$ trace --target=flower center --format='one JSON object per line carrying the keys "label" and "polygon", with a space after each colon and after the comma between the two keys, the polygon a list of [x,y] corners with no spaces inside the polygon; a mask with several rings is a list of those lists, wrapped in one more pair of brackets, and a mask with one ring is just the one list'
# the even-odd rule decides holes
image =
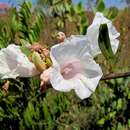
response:
{"label": "flower center", "polygon": [[76,61],[71,61],[63,64],[62,66],[61,64],[61,73],[64,79],[68,80],[69,79],[73,78],[74,77],[79,73],[81,73],[81,65],[79,60],[74,60]]}

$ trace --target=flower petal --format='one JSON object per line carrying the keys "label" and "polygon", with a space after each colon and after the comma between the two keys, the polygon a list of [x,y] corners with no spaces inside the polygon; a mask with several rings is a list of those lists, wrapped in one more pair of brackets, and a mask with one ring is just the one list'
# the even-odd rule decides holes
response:
{"label": "flower petal", "polygon": [[[86,53],[81,57],[80,61],[81,59],[81,62],[83,70],[82,74],[79,74],[76,76],[77,80],[76,82],[78,82],[77,87],[76,85],[75,91],[80,98],[83,99],[89,97],[95,90],[103,74],[102,75],[102,71],[99,65],[92,59],[91,55],[90,55]],[[78,81],[79,80],[81,81]]]}
{"label": "flower petal", "polygon": [[[80,99],[84,99],[90,96],[94,91],[91,89],[90,90],[90,86],[94,86],[93,85],[90,81],[85,79],[85,82],[84,79],[83,77],[85,76],[81,75],[80,75],[76,82],[77,84],[75,88],[75,91],[77,95]],[[87,81],[87,85],[86,83]]]}
{"label": "flower petal", "polygon": [[[92,56],[95,56],[101,53],[98,43],[99,29],[99,28],[101,24],[105,24],[106,23],[108,27],[109,35],[110,39],[113,52],[116,53],[116,50],[117,52],[119,42],[115,42],[115,39],[120,35],[112,24],[112,22],[106,18],[104,17],[102,13],[97,12],[92,24],[88,27],[87,31],[87,35],[86,35],[88,40],[91,44],[90,43],[91,52]],[[117,45],[114,45],[115,44]]]}
{"label": "flower petal", "polygon": [[67,92],[73,89],[74,87],[74,83],[72,79],[70,80],[65,80],[61,74],[59,68],[57,67],[53,67],[52,70],[52,72],[50,76],[50,81],[52,85],[53,88],[59,91],[66,92]]}
{"label": "flower petal", "polygon": [[80,53],[84,51],[82,50],[87,51],[89,51],[89,47],[87,43],[88,43],[86,37],[87,36],[71,36],[71,37],[66,39],[63,44],[59,44],[55,45],[51,48],[51,52],[50,54],[52,61],[53,59],[53,64],[57,64],[56,62],[60,63],[58,64],[60,65],[66,61],[66,60],[70,60],[75,58],[75,57],[79,56]]}
{"label": "flower petal", "polygon": [[50,76],[52,72],[52,67],[49,68],[43,71],[41,75],[40,74],[40,79],[45,82],[49,82],[50,80]]}
{"label": "flower petal", "polygon": [[88,53],[83,53],[85,54],[81,56],[80,59],[83,71],[83,75],[84,73],[87,77],[92,78],[94,78],[98,76],[102,77],[103,73],[102,75],[102,71],[99,65],[100,64],[98,64],[94,61],[92,56]]}
{"label": "flower petal", "polygon": [[113,49],[114,55],[116,53],[119,45],[119,40],[115,39],[112,39],[111,41],[112,47],[112,51]]}
{"label": "flower petal", "polygon": [[82,74],[79,74],[77,77],[76,83],[77,81],[77,86],[75,87],[75,91],[78,96],[82,99],[88,98],[95,90],[98,84],[100,79],[101,79],[101,75],[97,76],[98,77],[89,78]]}

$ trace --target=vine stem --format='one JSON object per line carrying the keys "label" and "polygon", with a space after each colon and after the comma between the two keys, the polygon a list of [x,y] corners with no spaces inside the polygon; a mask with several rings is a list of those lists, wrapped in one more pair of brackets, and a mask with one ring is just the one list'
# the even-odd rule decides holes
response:
{"label": "vine stem", "polygon": [[104,75],[101,79],[102,80],[107,80],[119,78],[126,77],[130,76],[130,72],[127,72],[123,73],[112,73]]}

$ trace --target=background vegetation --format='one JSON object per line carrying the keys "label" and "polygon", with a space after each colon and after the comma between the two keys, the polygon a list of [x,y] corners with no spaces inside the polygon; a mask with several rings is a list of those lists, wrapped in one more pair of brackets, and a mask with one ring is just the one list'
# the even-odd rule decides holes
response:
{"label": "background vegetation", "polygon": [[[130,129],[130,77],[126,78],[114,79],[107,81],[101,81],[94,94],[89,98],[81,101],[75,94],[73,91],[66,93],[57,92],[53,88],[49,88],[44,92],[41,93],[39,88],[40,84],[39,77],[33,77],[31,78],[25,78],[9,79],[10,83],[8,91],[4,91],[3,86],[6,81],[4,80],[0,80],[0,129],[3,130],[44,130],[92,130],[126,130]],[[86,11],[80,1],[77,5],[73,5],[71,0],[39,0],[35,8],[32,6],[31,2],[25,2],[21,4],[19,9],[13,8],[8,9],[5,16],[0,17],[0,48],[8,47],[6,45],[13,43],[20,45],[27,54],[25,47],[28,43],[38,42],[45,46],[51,47],[52,45],[56,43],[55,36],[58,31],[64,31],[68,37],[72,34],[85,34],[88,26],[92,21],[95,12],[100,11],[104,13],[106,17],[107,17],[113,21],[118,30],[121,34],[120,39],[120,46],[113,62],[114,70],[108,70],[109,64],[102,55],[98,56],[96,59],[101,65],[105,73],[116,71],[120,72],[129,71],[130,67],[130,61],[129,57],[130,53],[129,48],[130,50],[130,11],[129,6],[122,10],[118,10],[116,7],[106,8],[103,0],[99,0],[95,3],[91,0],[89,0],[89,9]]]}

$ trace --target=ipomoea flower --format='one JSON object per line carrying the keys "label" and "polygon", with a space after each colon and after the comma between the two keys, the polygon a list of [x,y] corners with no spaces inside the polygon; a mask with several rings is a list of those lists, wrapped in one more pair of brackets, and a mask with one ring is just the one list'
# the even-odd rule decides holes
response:
{"label": "ipomoea flower", "polygon": [[58,44],[53,46],[51,49],[50,55],[52,60],[53,66],[52,64],[51,72],[49,72],[50,81],[52,85],[53,88],[60,91],[67,92],[73,89],[74,89],[77,95],[82,99],[86,98],[90,96],[92,92],[94,92],[97,86],[99,81],[102,76],[102,72],[101,69],[98,64],[94,61],[92,56],[89,53],[88,47],[87,49],[86,37],[84,36],[71,36],[71,37],[65,40],[63,44]]}
{"label": "ipomoea flower", "polygon": [[39,73],[36,69],[34,64],[31,62],[29,60],[26,55],[22,53],[19,46],[12,44],[11,44],[6,48],[4,48],[0,50],[0,78],[2,79],[11,78],[15,78],[19,76],[20,77],[30,77],[35,75]]}
{"label": "ipomoea flower", "polygon": [[92,23],[88,28],[87,31],[87,35],[86,35],[88,40],[90,44],[90,50],[91,48],[90,53],[94,56],[95,56],[100,53],[101,53],[98,43],[99,29],[100,25],[103,24],[107,24],[109,33],[109,36],[113,52],[116,53],[116,52],[118,48],[119,42],[117,38],[118,36],[119,38],[120,32],[119,34],[113,25],[112,26],[112,21],[109,20],[105,17],[104,16],[102,13],[97,12],[94,19]]}

